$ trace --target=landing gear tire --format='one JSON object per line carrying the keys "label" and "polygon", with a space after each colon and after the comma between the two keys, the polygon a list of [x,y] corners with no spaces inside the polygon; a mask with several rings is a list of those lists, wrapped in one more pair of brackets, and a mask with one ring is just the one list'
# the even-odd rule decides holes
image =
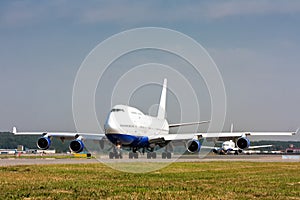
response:
{"label": "landing gear tire", "polygon": [[151,153],[149,151],[147,154],[147,159],[151,159]]}
{"label": "landing gear tire", "polygon": [[152,158],[155,159],[156,159],[157,155],[156,152],[155,152],[150,153],[152,154]]}
{"label": "landing gear tire", "polygon": [[167,152],[166,155],[167,159],[171,159],[172,155],[171,156],[171,152]]}
{"label": "landing gear tire", "polygon": [[109,159],[114,159],[112,158],[118,159],[122,159],[123,157],[121,153],[119,153],[109,152]]}
{"label": "landing gear tire", "polygon": [[162,159],[171,159],[172,156],[171,152],[163,152],[162,155]]}
{"label": "landing gear tire", "polygon": [[114,157],[114,153],[113,152],[109,152],[109,159],[113,159]]}
{"label": "landing gear tire", "polygon": [[129,159],[133,159],[133,152],[129,152]]}
{"label": "landing gear tire", "polygon": [[136,152],[129,152],[129,159],[134,159],[132,158],[137,159],[138,159],[138,153]]}
{"label": "landing gear tire", "polygon": [[152,159],[150,158],[156,159],[157,155],[156,152],[148,152],[147,155],[147,159]]}

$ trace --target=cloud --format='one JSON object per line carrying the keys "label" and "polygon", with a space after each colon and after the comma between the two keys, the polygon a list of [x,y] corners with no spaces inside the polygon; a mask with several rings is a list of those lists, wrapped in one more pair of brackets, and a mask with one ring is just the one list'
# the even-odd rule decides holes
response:
{"label": "cloud", "polygon": [[237,1],[215,2],[217,1],[209,2],[195,2],[171,4],[167,6],[155,1],[147,2],[139,2],[133,3],[130,1],[124,1],[109,3],[105,6],[87,7],[79,16],[83,22],[91,23],[100,22],[130,22],[134,23],[151,22],[163,22],[168,23],[175,22],[179,22],[211,20],[216,20],[234,16],[242,16],[253,15],[257,16],[277,14],[292,14],[300,12],[300,2],[296,1],[269,1]]}
{"label": "cloud", "polygon": [[169,1],[165,2],[157,1],[130,1],[126,0],[112,1],[100,1],[94,2],[70,1],[67,0],[63,1],[49,1],[41,3],[33,1],[12,1],[4,2],[0,9],[0,26],[24,26],[32,24],[46,24],[55,20],[59,23],[81,23],[85,24],[102,23],[122,24],[127,23],[135,24],[148,23],[167,23],[190,22],[209,20],[217,20],[229,17],[240,16],[283,14],[294,14],[300,12],[300,1],[275,1],[267,0],[263,1],[259,0],[253,1],[223,1],[195,2],[191,1],[187,2],[179,2]]}
{"label": "cloud", "polygon": [[117,3],[115,2],[110,2],[93,6],[93,7],[88,6],[82,9],[80,13],[79,12],[77,17],[78,17],[80,21],[80,22],[87,23],[109,23],[114,22],[118,23],[127,22],[131,22],[135,23],[141,21],[147,21],[147,19],[151,20],[152,16],[146,14],[149,10],[153,9],[152,5],[148,5],[147,1],[142,3],[138,2],[133,4],[129,2],[123,1],[122,1]]}
{"label": "cloud", "polygon": [[18,26],[19,24],[23,24],[28,22],[34,20],[35,14],[34,12],[30,12],[30,10],[26,9],[27,5],[23,2],[14,2],[10,4],[3,7],[2,7],[1,11],[0,20],[1,25]]}
{"label": "cloud", "polygon": [[207,11],[206,13],[208,18],[214,18],[212,19],[223,18],[232,16],[255,15],[261,15],[284,14],[290,14],[299,13],[300,11],[300,2],[298,1],[272,1],[267,0],[263,1],[230,1],[212,4],[207,7]]}
{"label": "cloud", "polygon": [[43,4],[44,3],[25,1],[10,1],[6,4],[1,6],[0,11],[0,27],[22,27],[26,26],[31,25],[46,23],[52,20],[60,17],[61,9],[63,4],[58,4],[53,1]]}

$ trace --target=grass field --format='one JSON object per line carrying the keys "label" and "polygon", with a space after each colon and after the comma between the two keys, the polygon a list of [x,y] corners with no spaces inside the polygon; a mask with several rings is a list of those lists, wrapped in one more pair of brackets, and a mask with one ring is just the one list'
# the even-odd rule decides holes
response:
{"label": "grass field", "polygon": [[284,163],[232,162],[200,162],[198,163],[174,163],[165,168],[155,172],[140,174],[128,173],[116,171],[102,164],[46,165],[14,166],[8,167],[0,167],[0,199],[300,199],[300,163]]}

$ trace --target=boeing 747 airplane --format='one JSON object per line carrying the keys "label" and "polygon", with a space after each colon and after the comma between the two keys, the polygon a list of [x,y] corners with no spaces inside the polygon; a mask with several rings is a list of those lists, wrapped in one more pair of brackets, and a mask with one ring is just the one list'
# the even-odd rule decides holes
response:
{"label": "boeing 747 airplane", "polygon": [[[122,158],[122,153],[117,149],[127,149],[130,151],[129,158],[138,158],[138,152],[147,152],[147,158],[156,158],[156,150],[165,146],[172,141],[187,141],[187,150],[191,153],[195,153],[200,151],[201,147],[200,139],[207,138],[234,138],[239,149],[247,149],[250,145],[250,141],[246,136],[287,136],[294,135],[296,132],[237,132],[205,133],[196,133],[172,134],[169,132],[170,128],[198,124],[207,123],[210,121],[195,122],[187,123],[169,124],[165,117],[167,86],[167,80],[165,79],[163,84],[157,116],[153,117],[149,115],[146,115],[136,108],[125,105],[117,105],[113,107],[108,115],[104,127],[105,133],[82,133],[60,132],[18,132],[14,126],[13,131],[14,135],[38,135],[42,136],[37,141],[37,147],[44,150],[50,147],[52,137],[57,137],[63,140],[68,139],[73,140],[70,142],[69,149],[73,152],[81,152],[84,148],[84,140],[90,140],[103,141],[103,139],[108,139],[114,146],[113,151],[109,153],[109,158]],[[171,158],[171,152],[162,152],[162,158]]]}

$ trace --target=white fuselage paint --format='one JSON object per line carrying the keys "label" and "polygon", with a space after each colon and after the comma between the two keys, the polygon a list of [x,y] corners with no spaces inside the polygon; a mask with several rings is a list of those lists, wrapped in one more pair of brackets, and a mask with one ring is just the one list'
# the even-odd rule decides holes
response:
{"label": "white fuselage paint", "polygon": [[[136,108],[124,105],[115,105],[112,109],[108,116],[104,127],[105,129],[105,133],[109,139],[109,135],[114,135],[114,137],[119,137],[122,141],[122,136],[143,137],[151,137],[151,136],[167,134],[169,133],[169,125],[166,119],[161,119],[147,115],[143,114],[141,111]],[[122,145],[127,141],[122,142],[121,140]],[[129,145],[128,143],[124,145]]]}
{"label": "white fuselage paint", "polygon": [[229,141],[225,141],[222,145],[222,149],[225,151],[230,151],[234,149],[235,147],[235,143],[231,140]]}

